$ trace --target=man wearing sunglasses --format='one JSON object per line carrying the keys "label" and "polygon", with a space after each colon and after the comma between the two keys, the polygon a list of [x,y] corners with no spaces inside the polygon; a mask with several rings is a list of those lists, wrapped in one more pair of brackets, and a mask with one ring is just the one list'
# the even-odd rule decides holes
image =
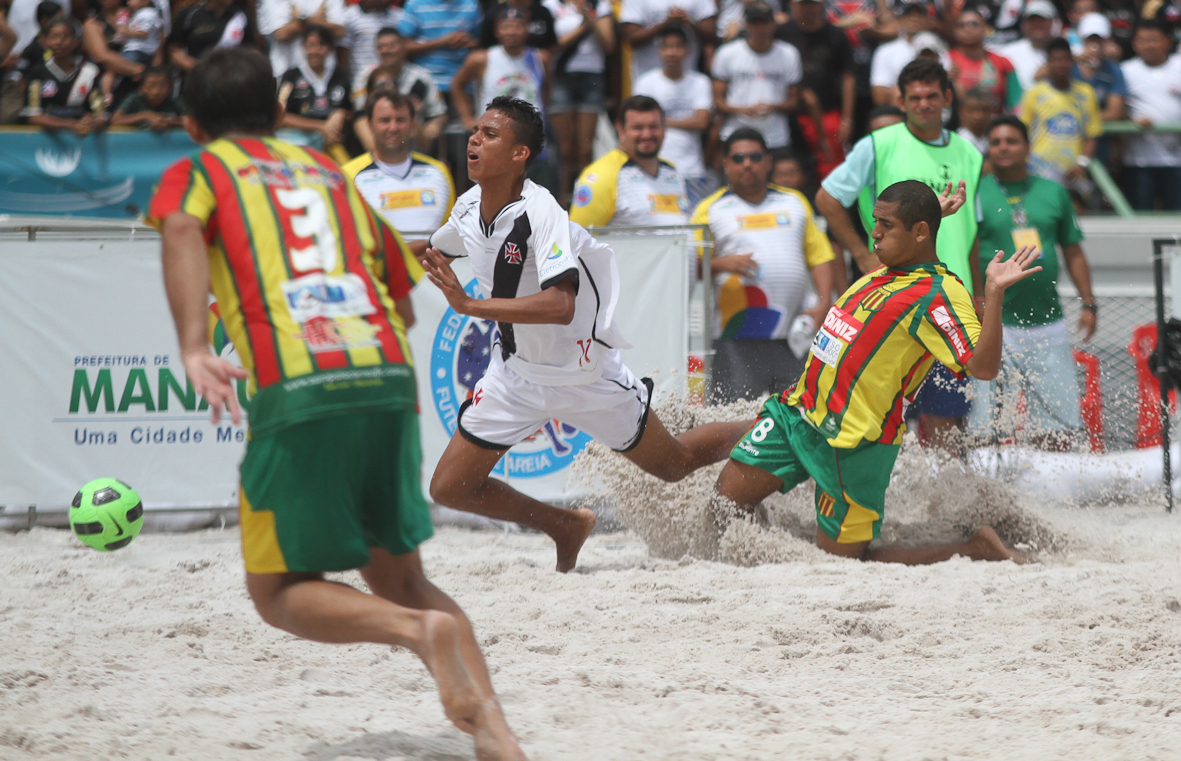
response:
{"label": "man wearing sunglasses", "polygon": [[[715,313],[715,353],[710,386],[710,403],[725,403],[745,398],[752,398],[793,385],[803,369],[807,348],[806,340],[799,355],[790,350],[787,339],[797,315],[807,314],[813,327],[818,326],[832,303],[834,253],[826,236],[815,225],[811,206],[801,192],[769,184],[772,162],[763,135],[751,127],[739,127],[725,140],[723,165],[728,185],[700,202],[691,222],[709,225],[716,251],[711,263],[717,306]],[[813,308],[803,310],[810,282],[820,298]],[[815,330],[805,327],[796,329],[810,338]]]}

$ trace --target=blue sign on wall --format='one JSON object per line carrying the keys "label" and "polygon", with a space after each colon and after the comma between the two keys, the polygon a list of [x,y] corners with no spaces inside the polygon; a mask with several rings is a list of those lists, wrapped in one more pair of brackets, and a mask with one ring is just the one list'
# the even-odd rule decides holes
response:
{"label": "blue sign on wall", "polygon": [[143,130],[127,131],[117,130],[80,137],[68,131],[37,131],[18,129],[0,131],[0,213],[131,218],[143,213],[164,169],[180,158],[195,152],[197,146],[182,129],[159,133]]}

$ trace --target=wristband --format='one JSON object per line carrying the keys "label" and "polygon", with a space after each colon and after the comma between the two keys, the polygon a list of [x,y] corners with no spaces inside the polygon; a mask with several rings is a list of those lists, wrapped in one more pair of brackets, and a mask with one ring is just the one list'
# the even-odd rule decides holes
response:
{"label": "wristband", "polygon": [[1098,306],[1097,302],[1084,302],[1080,305],[1082,309],[1097,314],[1098,310]]}
{"label": "wristband", "polygon": [[1091,162],[1091,158],[1085,155],[1081,154],[1075,159],[1075,164],[1083,168],[1087,168]]}

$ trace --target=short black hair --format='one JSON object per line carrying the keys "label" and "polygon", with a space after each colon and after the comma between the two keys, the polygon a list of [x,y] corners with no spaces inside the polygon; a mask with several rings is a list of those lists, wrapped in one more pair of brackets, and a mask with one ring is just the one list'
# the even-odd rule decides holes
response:
{"label": "short black hair", "polygon": [[1047,58],[1051,52],[1052,53],[1056,51],[1064,51],[1073,57],[1073,52],[1068,41],[1064,38],[1060,37],[1056,37],[1047,44],[1046,51]]}
{"label": "short black hair", "polygon": [[302,35],[301,39],[306,42],[309,37],[314,36],[318,37],[322,42],[332,48],[335,43],[335,37],[331,30],[322,25],[316,24],[312,24],[307,26]]}
{"label": "short black hair", "polygon": [[898,204],[895,215],[907,230],[911,230],[919,222],[926,222],[929,226],[932,242],[934,244],[941,219],[942,213],[938,197],[934,191],[926,184],[917,180],[905,180],[893,184],[883,190],[877,199],[878,202]]}
{"label": "short black hair", "polygon": [[952,83],[947,72],[939,61],[929,57],[918,57],[906,65],[899,75],[897,86],[901,95],[905,98],[907,85],[911,83],[921,83],[938,82],[941,91],[953,90]]}
{"label": "short black hair", "polygon": [[767,152],[767,145],[764,136],[758,130],[747,126],[738,128],[727,137],[723,144],[724,156],[729,156],[732,147],[734,143],[745,140],[757,142],[761,147],[764,152]]}
{"label": "short black hair", "polygon": [[38,27],[43,26],[45,22],[65,12],[63,7],[57,3],[50,0],[45,0],[37,5],[35,12],[35,17]]}
{"label": "short black hair", "polygon": [[377,103],[382,100],[387,100],[396,108],[404,108],[408,109],[412,120],[416,117],[416,110],[415,105],[412,99],[394,90],[387,88],[381,88],[371,93],[369,96],[365,106],[365,116],[372,121],[373,116],[373,112]]}
{"label": "short black hair", "polygon": [[1021,119],[1014,115],[1002,115],[991,119],[986,132],[990,135],[993,130],[1002,126],[1007,126],[1016,129],[1021,135],[1025,143],[1029,144],[1029,137],[1027,125]]}
{"label": "short black hair", "polygon": [[535,106],[524,100],[507,96],[497,96],[487,106],[487,110],[495,110],[501,112],[511,120],[516,141],[528,147],[530,153],[526,165],[530,165],[544,149],[545,144],[544,123],[542,115]]}
{"label": "short black hair", "polygon": [[681,26],[668,26],[659,34],[660,42],[663,44],[668,37],[677,37],[683,44],[688,45],[688,36],[685,31]]}
{"label": "short black hair", "polygon": [[1138,32],[1142,30],[1146,30],[1150,31],[1154,30],[1161,33],[1172,40],[1172,37],[1169,26],[1155,18],[1143,18],[1137,21],[1134,32]]}
{"label": "short black hair", "polygon": [[379,38],[385,36],[396,36],[402,39],[403,35],[394,27],[387,26],[380,28],[376,36]]}
{"label": "short black hair", "polygon": [[186,110],[211,139],[230,132],[271,133],[276,123],[277,105],[274,75],[270,61],[260,53],[244,47],[218,48],[196,65],[186,76],[182,97]]}
{"label": "short black hair", "polygon": [[784,161],[795,161],[800,164],[802,169],[803,164],[800,159],[791,148],[782,148],[771,151],[772,162],[772,166]]}
{"label": "short black hair", "polygon": [[44,33],[47,35],[54,29],[60,26],[63,26],[69,29],[75,38],[80,37],[80,31],[77,24],[71,19],[65,16],[60,16],[52,18],[44,29]]}
{"label": "short black hair", "polygon": [[633,111],[641,113],[649,113],[655,111],[659,112],[663,121],[664,115],[664,111],[660,104],[654,99],[648,96],[640,95],[634,95],[621,102],[619,109],[618,120],[621,125],[626,124],[626,116],[629,111]]}
{"label": "short black hair", "polygon": [[905,119],[905,113],[902,109],[895,105],[889,104],[877,105],[869,111],[867,121],[872,122],[873,120],[885,117],[895,117]]}
{"label": "short black hair", "polygon": [[172,77],[171,71],[167,67],[151,65],[146,67],[141,74],[140,82],[141,83],[148,78],[154,76],[162,76],[171,81]]}
{"label": "short black hair", "polygon": [[996,96],[992,91],[980,86],[975,86],[964,93],[961,101],[964,103],[971,101],[980,103],[993,110],[997,105]]}

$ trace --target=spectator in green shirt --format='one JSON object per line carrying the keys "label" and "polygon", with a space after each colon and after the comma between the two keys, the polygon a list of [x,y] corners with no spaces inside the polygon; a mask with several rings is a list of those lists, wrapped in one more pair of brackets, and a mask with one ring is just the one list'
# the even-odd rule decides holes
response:
{"label": "spectator in green shirt", "polygon": [[[1004,341],[1001,373],[993,383],[975,382],[976,397],[968,421],[969,432],[980,438],[1017,436],[1024,441],[1046,449],[1063,450],[1070,447],[1081,427],[1078,389],[1068,333],[1057,286],[1059,275],[1059,248],[1070,277],[1083,301],[1077,328],[1085,342],[1095,333],[1097,313],[1088,264],[1081,244],[1083,237],[1068,190],[1058,183],[1031,175],[1027,167],[1030,148],[1027,126],[1015,116],[994,118],[989,129],[989,157],[995,173],[982,179],[979,190],[983,215],[978,229],[981,252],[996,252],[1009,259],[1018,247],[1032,243],[1043,251],[1038,263],[1043,269],[1007,290],[1003,306]],[[1025,414],[1017,415],[1018,399],[1024,394]]]}
{"label": "spectator in green shirt", "polygon": [[168,70],[162,67],[148,67],[142,75],[139,89],[127,97],[119,107],[111,122],[111,126],[142,126],[157,131],[162,131],[180,127],[183,107],[177,98],[171,95],[172,89],[172,80]]}

